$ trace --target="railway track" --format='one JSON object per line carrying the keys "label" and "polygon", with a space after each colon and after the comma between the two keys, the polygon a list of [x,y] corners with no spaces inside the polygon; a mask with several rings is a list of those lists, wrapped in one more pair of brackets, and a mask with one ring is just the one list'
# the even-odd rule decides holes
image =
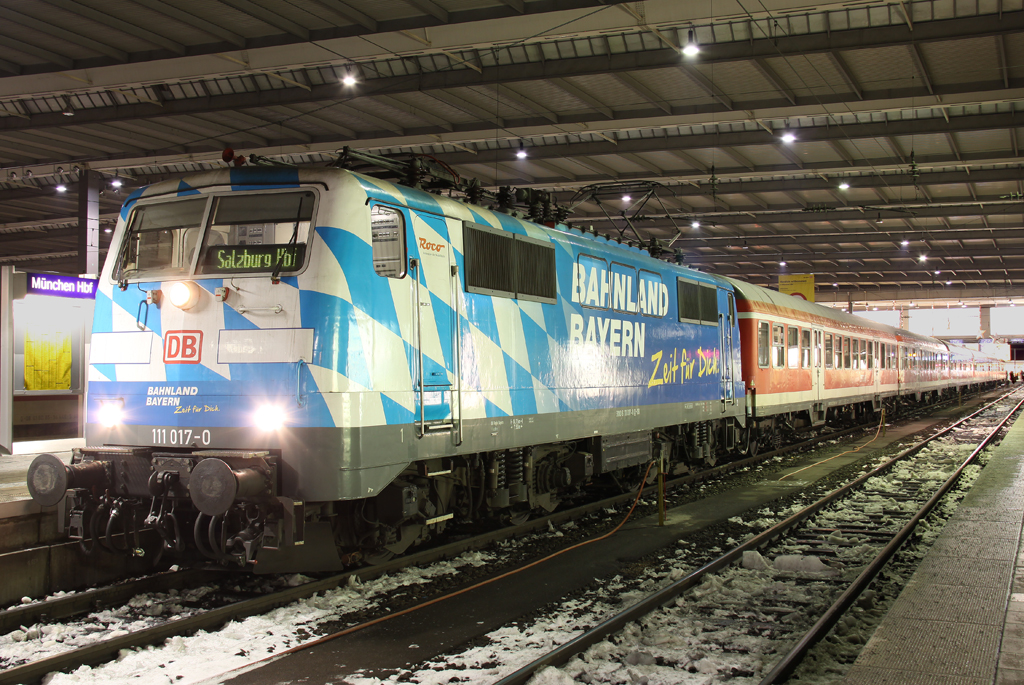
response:
{"label": "railway track", "polygon": [[[1004,396],[909,448],[855,480],[834,491],[699,568],[500,679],[497,685],[518,685],[549,667],[584,668],[587,650],[604,643],[620,663],[636,663],[705,672],[699,656],[730,651],[737,655],[732,676],[762,677],[762,685],[785,682],[806,655],[850,609],[886,563],[1024,403]],[[664,651],[650,645],[660,639],[652,634],[674,629],[688,636],[673,659],[671,644]],[[701,644],[701,634],[720,641],[725,627],[730,636],[755,636],[750,640],[733,640],[731,644]],[[755,585],[744,585],[744,578],[771,568],[781,572]],[[780,643],[793,646],[774,666],[771,653]],[[600,682],[600,666],[586,664],[588,682]],[[963,444],[977,437],[977,445],[964,456]],[[767,559],[759,552],[770,545],[777,554]],[[806,631],[797,629],[809,615],[815,617]],[[940,449],[926,449],[944,438],[951,443]],[[843,500],[842,511],[828,510]],[[989,424],[980,436],[978,424]],[[921,478],[922,472],[943,477]],[[638,634],[650,632],[647,641]],[[622,636],[628,625],[632,634]]]}
{"label": "railway track", "polygon": [[[484,548],[501,540],[551,528],[631,501],[636,495],[627,493],[531,521],[521,526],[503,529],[442,546],[374,567],[337,575],[235,601],[219,602],[176,615],[174,620],[153,622],[133,630],[124,630],[105,639],[39,659],[11,665],[0,671],[0,684],[36,682],[48,673],[108,661],[126,650],[157,643],[174,636],[215,629],[231,621],[268,612],[273,609],[354,583],[363,583],[386,574],[394,573],[407,566],[422,565],[453,558],[467,551]],[[142,593],[165,592],[204,584],[222,574],[207,572],[183,572],[175,574],[161,574],[151,578],[11,609],[0,614],[0,632],[21,626],[34,625],[39,632],[39,621],[52,622],[60,618],[93,611],[99,606],[111,606]],[[668,486],[677,487],[717,478],[731,471],[741,470],[776,457],[782,450],[740,460],[670,481]],[[821,441],[832,440],[843,435],[863,431],[863,426],[826,434],[788,447],[785,451],[799,450]],[[654,488],[647,488],[646,495],[654,495]]]}

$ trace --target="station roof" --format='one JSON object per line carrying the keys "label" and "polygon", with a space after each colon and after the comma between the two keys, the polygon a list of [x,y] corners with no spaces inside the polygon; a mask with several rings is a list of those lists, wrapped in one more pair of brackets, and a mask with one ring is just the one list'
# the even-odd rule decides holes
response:
{"label": "station roof", "polygon": [[[781,273],[813,273],[818,281],[819,300],[980,299],[997,303],[1024,296],[1024,172],[1020,156],[1024,101],[1024,7],[1021,0],[872,2],[814,5],[799,0],[617,3],[598,0],[158,0],[8,0],[0,11],[0,263],[57,271],[76,271],[77,170],[88,168],[126,183],[120,190],[104,186],[100,222],[109,227],[130,187],[220,165],[224,147],[295,163],[325,163],[344,145],[380,154],[430,154],[487,186],[535,187],[554,191],[563,205],[590,184],[653,181],[662,184],[631,224],[644,239],[656,238],[689,267],[772,286]],[[620,215],[633,216],[640,193],[619,187],[631,200],[607,193],[576,205],[570,220],[625,239],[638,238]],[[689,42],[700,46],[695,57],[680,54]]]}

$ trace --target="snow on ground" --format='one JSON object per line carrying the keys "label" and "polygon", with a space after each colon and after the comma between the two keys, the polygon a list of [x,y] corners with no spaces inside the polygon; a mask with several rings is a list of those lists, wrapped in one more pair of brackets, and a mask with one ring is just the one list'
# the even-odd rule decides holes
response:
{"label": "snow on ground", "polygon": [[[79,684],[114,685],[188,685],[209,680],[313,638],[310,634],[323,622],[344,619],[344,615],[375,606],[398,588],[426,583],[438,577],[456,575],[464,567],[485,565],[493,560],[495,555],[487,552],[468,552],[455,559],[420,568],[412,568],[363,583],[353,582],[346,586],[296,602],[263,615],[232,622],[214,632],[201,631],[189,637],[174,637],[157,646],[122,652],[116,661],[94,667],[83,666],[69,674],[58,673],[47,676],[47,685]],[[125,607],[93,613],[85,620],[71,624],[26,627],[0,637],[0,660],[34,660],[152,625],[155,621],[129,617]],[[182,604],[211,591],[207,586],[183,592],[155,593],[137,596],[130,603],[153,617],[166,613],[173,619],[187,615]]]}

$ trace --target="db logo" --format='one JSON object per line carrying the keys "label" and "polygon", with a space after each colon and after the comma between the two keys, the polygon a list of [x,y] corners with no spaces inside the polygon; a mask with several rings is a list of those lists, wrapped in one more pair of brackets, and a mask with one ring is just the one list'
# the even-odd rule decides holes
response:
{"label": "db logo", "polygon": [[435,243],[429,242],[424,238],[420,237],[419,242],[420,248],[427,251],[440,253],[444,248],[444,244]]}
{"label": "db logo", "polygon": [[195,364],[200,363],[201,359],[202,342],[203,334],[200,330],[182,330],[165,332],[164,341],[163,360],[165,364]]}

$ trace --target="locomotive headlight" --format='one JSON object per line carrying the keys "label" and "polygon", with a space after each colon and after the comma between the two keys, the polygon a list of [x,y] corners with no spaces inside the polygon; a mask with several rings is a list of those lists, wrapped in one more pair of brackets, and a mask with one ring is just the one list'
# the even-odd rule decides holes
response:
{"label": "locomotive headlight", "polygon": [[284,426],[286,417],[285,411],[281,407],[273,405],[264,405],[257,408],[254,414],[254,423],[257,428],[266,432],[279,430]]}
{"label": "locomotive headlight", "polygon": [[176,307],[183,310],[191,309],[198,301],[199,293],[198,287],[193,281],[180,281],[172,284],[166,289],[168,300]]}
{"label": "locomotive headlight", "polygon": [[97,415],[97,419],[100,424],[106,427],[113,427],[122,423],[123,419],[123,400],[101,400]]}

